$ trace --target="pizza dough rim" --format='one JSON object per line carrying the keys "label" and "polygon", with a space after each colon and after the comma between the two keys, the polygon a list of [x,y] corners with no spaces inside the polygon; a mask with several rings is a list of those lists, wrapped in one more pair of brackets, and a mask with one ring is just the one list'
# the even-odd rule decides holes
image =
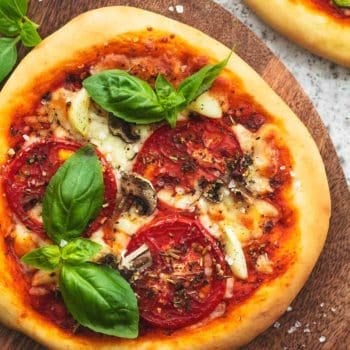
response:
{"label": "pizza dough rim", "polygon": [[[227,68],[235,73],[242,81],[247,90],[270,113],[283,124],[285,132],[283,137],[291,152],[295,163],[294,171],[296,188],[302,186],[295,194],[295,200],[300,211],[300,227],[301,237],[296,262],[284,275],[259,289],[257,293],[233,313],[205,327],[198,332],[185,330],[172,336],[159,339],[127,341],[117,339],[118,346],[112,341],[91,340],[80,337],[73,337],[37,316],[35,312],[26,309],[18,296],[13,293],[10,272],[5,270],[0,281],[2,296],[0,300],[0,318],[3,323],[26,334],[51,348],[68,349],[93,349],[97,346],[101,349],[132,349],[136,347],[140,349],[191,349],[233,349],[247,343],[269,326],[284,312],[306,281],[322,249],[328,230],[330,211],[330,196],[324,166],[316,145],[305,127],[289,108],[254,70],[234,54],[231,58]],[[6,139],[11,114],[21,103],[21,96],[32,95],[32,84],[40,78],[44,72],[51,72],[56,66],[61,68],[68,65],[71,59],[79,58],[84,49],[103,45],[117,35],[127,32],[142,31],[149,27],[172,33],[182,38],[203,53],[216,60],[222,60],[231,51],[222,44],[196,29],[157,14],[135,8],[114,6],[90,11],[77,17],[45,40],[27,56],[23,60],[12,75],[0,94],[0,162],[4,161],[8,147]],[[6,205],[2,195],[0,198],[0,212],[3,216],[2,222],[6,228]],[[5,265],[4,248],[4,241],[0,238],[0,267]],[[65,52],[70,52],[70,57],[65,56]],[[306,233],[317,232],[313,236]],[[110,28],[107,34],[105,28]]]}
{"label": "pizza dough rim", "polygon": [[347,23],[343,23],[324,13],[316,10],[301,1],[283,0],[270,0],[267,7],[265,1],[255,0],[243,0],[253,11],[273,28],[295,42],[307,49],[316,54],[346,67],[350,67],[350,21]]}

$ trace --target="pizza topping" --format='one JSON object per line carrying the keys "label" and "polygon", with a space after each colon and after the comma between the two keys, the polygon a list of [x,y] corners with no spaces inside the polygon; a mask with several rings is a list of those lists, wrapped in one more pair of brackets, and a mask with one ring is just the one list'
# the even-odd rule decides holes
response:
{"label": "pizza topping", "polygon": [[[69,141],[49,139],[34,143],[17,154],[15,158],[8,164],[4,177],[5,191],[9,205],[20,221],[21,221],[30,229],[42,235],[45,233],[41,219],[41,215],[37,215],[41,212],[40,208],[47,185],[65,159],[81,146],[77,143]],[[88,231],[92,232],[98,229],[104,217],[108,217],[113,212],[114,208],[116,188],[115,179],[111,169],[101,156],[100,157],[104,168],[103,175],[103,182],[107,190],[104,195],[104,203],[109,203],[101,211],[100,215],[89,226]],[[79,180],[75,178],[74,183]]]}
{"label": "pizza topping", "polygon": [[89,124],[89,116],[90,98],[85,89],[81,89],[74,97],[71,101],[68,108],[68,119],[71,124],[75,130],[83,136],[87,136],[88,132]]}
{"label": "pizza topping", "polygon": [[231,268],[235,276],[242,279],[246,279],[248,276],[248,271],[246,261],[242,247],[234,231],[229,227],[225,227],[224,231],[225,239],[225,250],[227,254],[226,260]]}
{"label": "pizza topping", "polygon": [[136,174],[128,173],[123,173],[120,180],[120,184],[122,196],[122,200],[118,207],[122,208],[129,207],[132,205],[135,205],[137,209],[137,213],[140,215],[144,215],[149,216],[155,211],[157,203],[157,198],[155,190],[152,184],[147,180]]}
{"label": "pizza topping", "polygon": [[[82,148],[72,156],[62,165],[51,179],[48,186],[47,186],[43,202],[43,212],[44,226],[47,233],[54,242],[60,243],[61,239],[74,238],[80,236],[81,232],[85,230],[91,220],[97,216],[102,206],[104,198],[104,188],[102,168],[97,157],[92,147],[88,145]],[[68,207],[67,203],[71,204]]]}
{"label": "pizza topping", "polygon": [[256,267],[258,271],[267,274],[271,274],[273,271],[272,263],[267,254],[268,253],[264,253],[264,254],[258,256],[256,263]]}
{"label": "pizza topping", "polygon": [[333,0],[333,1],[337,6],[341,7],[350,8],[350,0]]}
{"label": "pizza topping", "polygon": [[[226,65],[231,55],[224,60],[216,64],[208,64],[192,75],[182,81],[177,91],[172,85],[162,74],[158,74],[155,84],[155,90],[146,82],[130,74],[125,71],[116,69],[103,71],[85,79],[83,85],[93,100],[105,110],[119,118],[127,122],[139,124],[146,124],[158,122],[165,120],[173,127],[176,125],[177,116],[179,112],[210,88],[214,81]],[[216,117],[217,107],[214,101],[205,95],[202,99],[207,103],[208,112]]]}
{"label": "pizza topping", "polygon": [[[96,154],[91,146],[87,145],[79,150],[67,160],[63,164],[51,179],[45,194],[43,205],[43,221],[48,234],[58,245],[48,245],[34,250],[24,255],[21,259],[24,263],[42,270],[57,272],[59,276],[59,290],[62,296],[66,307],[73,317],[82,325],[94,331],[109,335],[127,338],[134,338],[138,336],[138,326],[139,316],[136,298],[127,281],[120,276],[118,272],[104,266],[93,264],[89,262],[101,249],[100,245],[90,240],[79,237],[85,229],[89,221],[97,215],[103,203],[103,173]],[[28,293],[37,296],[47,295],[50,285],[32,286]],[[94,308],[85,307],[93,302]],[[35,280],[38,284],[38,275]],[[53,285],[54,291],[57,286]]]}
{"label": "pizza topping", "polygon": [[130,280],[139,298],[139,304],[141,316],[150,323],[161,328],[175,329],[195,323],[209,315],[223,299],[225,292],[225,279],[223,279],[226,269],[225,261],[217,242],[193,219],[177,216],[168,216],[158,220],[136,234],[130,242],[127,248],[127,253],[130,254],[144,244],[148,245],[152,258],[152,265],[141,274],[135,273]]}
{"label": "pizza topping", "polygon": [[115,117],[113,114],[109,114],[108,119],[108,124],[109,130],[112,135],[120,137],[124,142],[128,143],[132,143],[136,142],[140,140],[140,135],[134,130],[133,125]]}
{"label": "pizza topping", "polygon": [[207,117],[217,119],[222,117],[222,109],[218,100],[214,97],[208,92],[205,92],[189,105],[188,108],[191,111],[196,112]]}
{"label": "pizza topping", "polygon": [[137,157],[134,166],[134,170],[149,179],[154,185],[157,190],[164,188],[175,188],[179,183],[181,178],[181,185],[187,192],[191,192],[196,186],[199,180],[215,181],[226,173],[230,162],[241,153],[239,145],[232,131],[218,121],[206,118],[194,118],[185,123],[181,122],[173,129],[167,126],[160,127],[147,139]]}
{"label": "pizza topping", "polygon": [[127,270],[127,274],[131,271],[136,271],[141,272],[148,268],[152,265],[152,257],[149,249],[147,245],[143,243],[140,247],[129,254],[125,256],[123,255],[120,263],[118,267],[119,267],[120,270]]}

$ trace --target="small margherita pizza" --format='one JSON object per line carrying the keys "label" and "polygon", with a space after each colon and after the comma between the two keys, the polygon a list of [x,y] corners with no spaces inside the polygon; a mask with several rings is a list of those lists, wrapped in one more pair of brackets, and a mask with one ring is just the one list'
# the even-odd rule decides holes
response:
{"label": "small margherita pizza", "polygon": [[350,0],[271,0],[267,3],[259,0],[245,0],[248,6],[275,29],[302,46],[308,49],[312,52],[346,67],[350,67]]}
{"label": "small margherita pizza", "polygon": [[282,314],[304,284],[320,253],[327,233],[330,213],[330,198],[324,167],[316,146],[303,124],[255,72],[225,46],[195,29],[158,15],[131,7],[108,7],[83,14],[46,39],[24,59],[10,78],[0,94],[1,227],[0,244],[1,287],[0,318],[3,323],[26,334],[51,348],[65,349],[233,349],[247,343],[264,330]]}

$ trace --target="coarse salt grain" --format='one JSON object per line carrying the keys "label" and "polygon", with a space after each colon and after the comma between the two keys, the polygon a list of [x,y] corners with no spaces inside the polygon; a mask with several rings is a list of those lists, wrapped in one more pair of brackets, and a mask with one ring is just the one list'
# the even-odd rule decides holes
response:
{"label": "coarse salt grain", "polygon": [[169,11],[173,12],[174,10],[174,6],[169,6],[168,10],[169,8]]}
{"label": "coarse salt grain", "polygon": [[334,313],[336,313],[336,308],[332,307],[331,306],[331,311]]}
{"label": "coarse salt grain", "polygon": [[29,141],[29,139],[30,139],[28,135],[24,134],[22,135],[24,136],[22,136],[25,141]]}
{"label": "coarse salt grain", "polygon": [[175,8],[177,13],[183,13],[184,12],[184,8],[183,5],[176,5]]}
{"label": "coarse salt grain", "polygon": [[296,321],[294,325],[296,328],[300,328],[302,325],[300,321]]}
{"label": "coarse salt grain", "polygon": [[285,170],[286,168],[286,166],[282,165],[284,166],[280,166],[280,170]]}
{"label": "coarse salt grain", "polygon": [[325,304],[323,303],[324,302],[320,303],[320,306],[321,308],[324,307]]}
{"label": "coarse salt grain", "polygon": [[310,328],[304,328],[303,332],[304,330],[304,333],[311,333],[311,332]]}
{"label": "coarse salt grain", "polygon": [[275,327],[273,328],[278,328],[276,329],[280,328],[281,325],[280,322],[275,322],[273,326]]}
{"label": "coarse salt grain", "polygon": [[292,306],[288,306],[287,311],[288,312],[292,311],[293,310]]}
{"label": "coarse salt grain", "polygon": [[293,333],[298,329],[294,326],[293,326],[289,328],[287,332],[289,333],[287,334],[292,334]]}
{"label": "coarse salt grain", "polygon": [[319,342],[322,343],[324,343],[326,341],[326,337],[324,336],[320,336],[319,338]]}

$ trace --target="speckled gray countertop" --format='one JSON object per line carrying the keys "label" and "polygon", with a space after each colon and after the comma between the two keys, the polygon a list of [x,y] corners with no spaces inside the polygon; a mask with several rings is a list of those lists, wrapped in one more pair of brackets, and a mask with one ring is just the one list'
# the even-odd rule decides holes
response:
{"label": "speckled gray countertop", "polygon": [[299,82],[313,102],[329,132],[339,157],[345,173],[348,184],[350,184],[350,69],[346,69],[314,55],[292,43],[271,29],[255,16],[255,14],[240,0],[216,0],[216,2],[222,5],[236,16],[264,41],[267,45],[281,60],[287,67]]}

